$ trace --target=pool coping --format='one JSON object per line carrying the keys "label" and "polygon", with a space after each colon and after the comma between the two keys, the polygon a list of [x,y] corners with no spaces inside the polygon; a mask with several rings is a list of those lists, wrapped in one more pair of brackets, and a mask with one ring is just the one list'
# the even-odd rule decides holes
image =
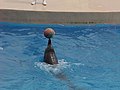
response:
{"label": "pool coping", "polygon": [[7,22],[24,23],[29,23],[33,24],[31,23],[38,24],[101,24],[99,23],[106,24],[120,24],[120,12],[61,12],[45,11],[34,11],[20,10],[4,9],[0,9],[0,22]]}

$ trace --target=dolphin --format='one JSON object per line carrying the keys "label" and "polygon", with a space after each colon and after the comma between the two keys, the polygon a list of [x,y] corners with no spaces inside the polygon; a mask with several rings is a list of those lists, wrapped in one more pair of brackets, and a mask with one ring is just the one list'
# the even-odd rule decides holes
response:
{"label": "dolphin", "polygon": [[47,48],[45,49],[44,56],[44,62],[45,62],[52,65],[57,64],[58,64],[58,61],[53,47],[52,46],[51,39],[49,37]]}

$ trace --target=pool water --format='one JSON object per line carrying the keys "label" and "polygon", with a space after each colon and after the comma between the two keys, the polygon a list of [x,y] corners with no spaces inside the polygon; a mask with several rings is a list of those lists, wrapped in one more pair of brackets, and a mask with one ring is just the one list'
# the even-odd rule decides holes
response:
{"label": "pool water", "polygon": [[[0,25],[0,90],[120,90],[120,25],[109,25],[105,24],[87,25],[66,25],[58,24],[60,25],[44,24],[23,24],[5,23],[1,22]],[[47,39],[43,36],[43,32],[47,27],[52,28],[56,31],[56,34],[52,40],[53,46],[56,52],[57,57],[59,61],[59,65],[49,65],[43,62],[44,51],[47,45]]]}

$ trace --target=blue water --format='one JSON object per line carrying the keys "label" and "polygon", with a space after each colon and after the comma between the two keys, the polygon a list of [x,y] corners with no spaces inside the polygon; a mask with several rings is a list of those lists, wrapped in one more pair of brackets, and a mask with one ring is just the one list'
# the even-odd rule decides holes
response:
{"label": "blue water", "polygon": [[[57,25],[45,24],[47,25],[39,24],[24,24],[2,23],[1,21],[0,26],[0,90],[120,90],[120,25],[107,25],[103,24],[91,25]],[[56,52],[60,64],[54,66],[48,65],[43,62],[43,57],[44,51],[47,45],[47,39],[43,35],[44,29],[49,27],[52,28],[56,31],[56,34],[52,40],[53,46]]]}

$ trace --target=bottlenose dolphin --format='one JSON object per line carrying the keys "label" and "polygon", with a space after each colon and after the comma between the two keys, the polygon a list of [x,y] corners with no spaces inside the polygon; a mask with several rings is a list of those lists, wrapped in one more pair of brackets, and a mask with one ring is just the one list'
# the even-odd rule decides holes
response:
{"label": "bottlenose dolphin", "polygon": [[58,61],[53,47],[52,46],[51,39],[49,37],[47,48],[45,49],[44,58],[44,62],[45,62],[52,65],[54,64],[58,64]]}

